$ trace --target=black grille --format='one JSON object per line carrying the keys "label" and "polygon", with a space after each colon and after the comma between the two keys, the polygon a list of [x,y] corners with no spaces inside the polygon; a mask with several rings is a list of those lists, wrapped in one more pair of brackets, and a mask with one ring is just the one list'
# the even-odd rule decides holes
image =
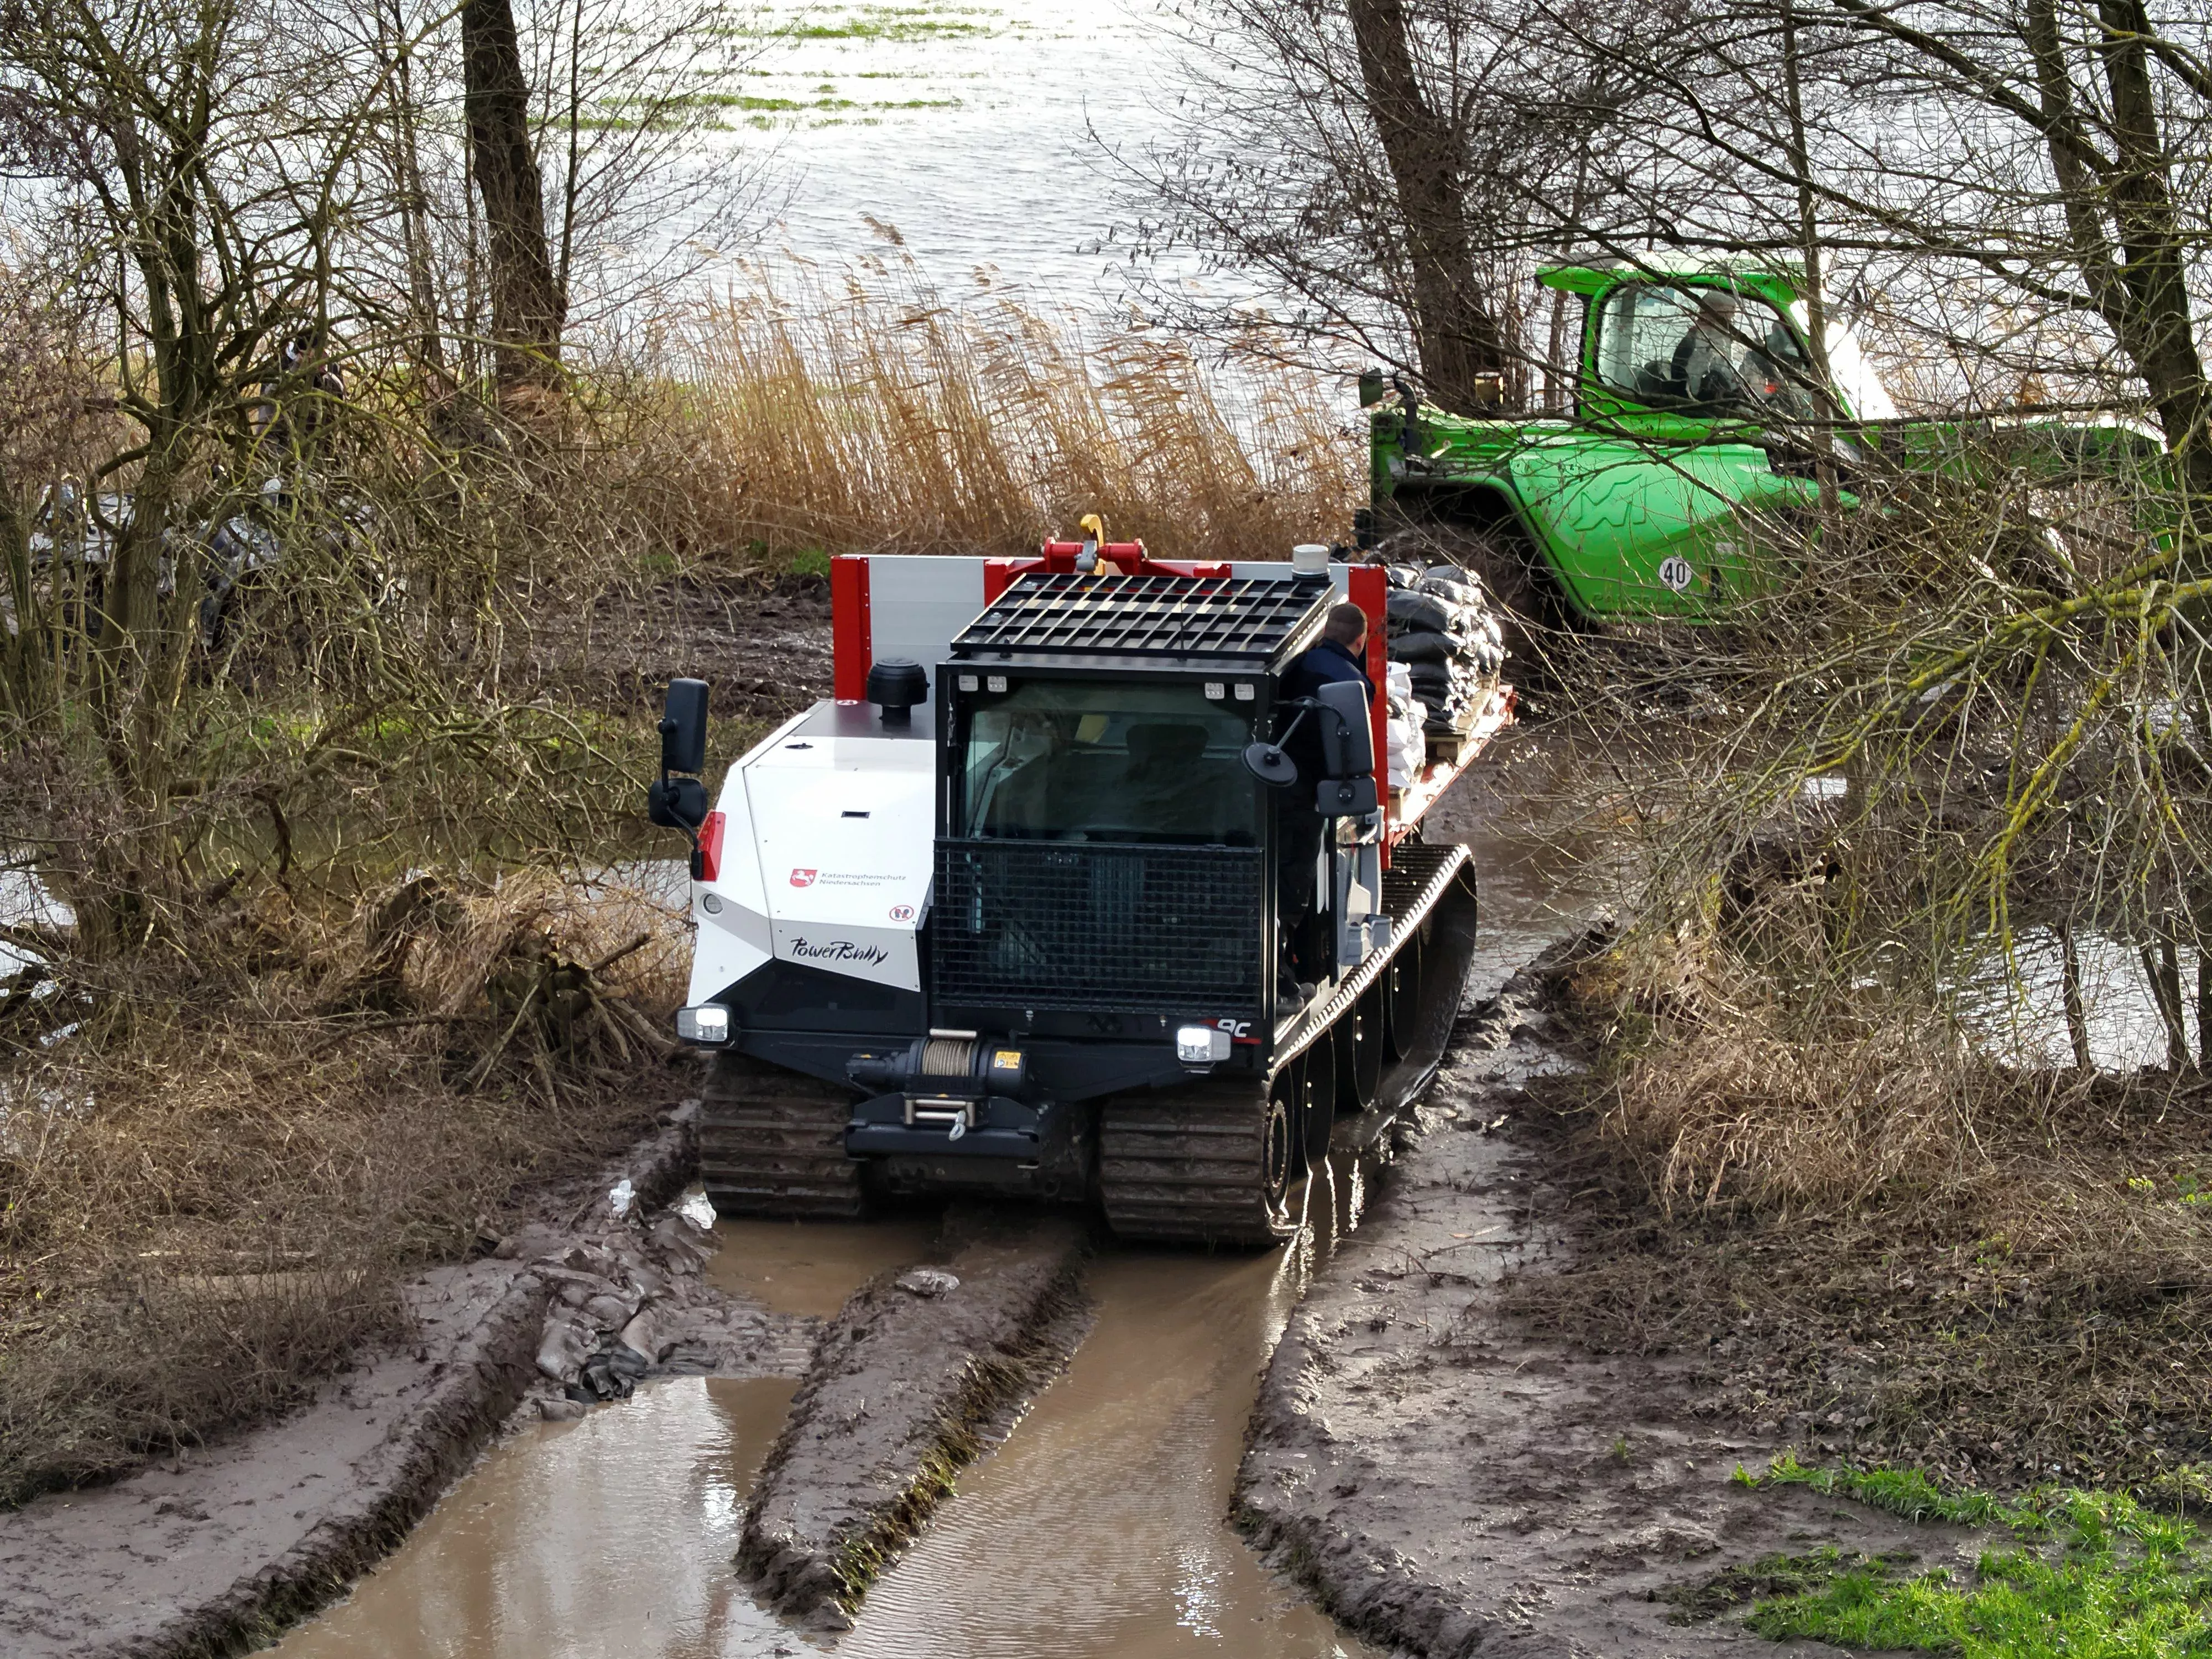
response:
{"label": "black grille", "polygon": [[1031,573],[1020,577],[952,643],[956,654],[1067,653],[1121,656],[1230,656],[1267,658],[1287,642],[1317,605],[1331,597],[1323,584],[1285,579],[1204,578]]}
{"label": "black grille", "polygon": [[1176,848],[1084,843],[963,841],[939,842],[932,942],[936,998],[944,1005],[1225,1015],[1256,1012],[1260,999],[1261,856],[1257,849]]}

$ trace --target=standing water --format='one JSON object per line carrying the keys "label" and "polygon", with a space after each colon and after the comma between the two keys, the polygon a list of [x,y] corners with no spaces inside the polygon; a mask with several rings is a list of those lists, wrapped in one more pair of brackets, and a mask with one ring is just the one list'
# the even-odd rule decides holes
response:
{"label": "standing water", "polygon": [[1159,110],[1173,106],[1177,73],[1170,12],[1148,0],[1000,0],[1000,4],[775,4],[739,10],[723,31],[726,54],[702,58],[701,94],[718,109],[726,145],[765,165],[781,209],[762,244],[831,270],[868,254],[903,254],[923,279],[954,296],[983,272],[1038,301],[1111,307],[1125,288],[1127,239],[1115,201],[1124,179],[1108,147],[1139,155],[1166,132]]}
{"label": "standing water", "polygon": [[[748,1600],[733,1565],[747,1487],[780,1427],[794,1385],[789,1379],[676,1381],[655,1385],[577,1424],[536,1425],[491,1452],[353,1596],[278,1645],[283,1659],[744,1659],[831,1650],[851,1659],[1133,1659],[1187,1654],[1234,1659],[1368,1659],[1371,1650],[1346,1637],[1255,1559],[1224,1519],[1260,1372],[1294,1301],[1297,1252],[1230,1258],[1116,1251],[1095,1264],[1088,1279],[1097,1316],[1068,1371],[1049,1386],[1007,1443],[963,1476],[957,1494],[872,1590],[854,1630],[839,1639],[792,1632]],[[721,1223],[716,1280],[783,1311],[828,1314],[873,1273],[926,1254],[933,1230],[913,1223],[854,1225]]]}

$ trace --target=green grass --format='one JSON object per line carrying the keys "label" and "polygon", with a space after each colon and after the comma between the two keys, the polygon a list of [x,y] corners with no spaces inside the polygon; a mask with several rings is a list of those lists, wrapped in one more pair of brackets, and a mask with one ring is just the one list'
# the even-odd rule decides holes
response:
{"label": "green grass", "polygon": [[1893,1575],[1893,1558],[1865,1563],[1827,1551],[1802,1559],[1778,1558],[1730,1571],[1673,1599],[1684,1608],[1741,1603],[1747,1588],[1759,1599],[1745,1621],[1751,1631],[1773,1639],[1810,1638],[1864,1650],[1915,1650],[1972,1659],[2174,1659],[2212,1654],[2212,1569],[2199,1528],[2184,1517],[2160,1515],[2122,1493],[2050,1489],[2012,1503],[1980,1493],[1946,1493],[1919,1470],[1809,1468],[1784,1453],[1763,1477],[1738,1473],[1749,1486],[1796,1486],[1865,1504],[1912,1521],[2002,1529],[2012,1534],[2015,1547],[1983,1552],[1970,1577],[1937,1569],[1905,1579]]}
{"label": "green grass", "polygon": [[718,26],[706,32],[725,36],[783,41],[818,40],[905,42],[987,37],[1009,32],[1002,22],[970,21],[1000,18],[997,10],[981,8],[939,9],[871,5],[858,8],[848,15],[824,21],[781,26],[764,21]]}

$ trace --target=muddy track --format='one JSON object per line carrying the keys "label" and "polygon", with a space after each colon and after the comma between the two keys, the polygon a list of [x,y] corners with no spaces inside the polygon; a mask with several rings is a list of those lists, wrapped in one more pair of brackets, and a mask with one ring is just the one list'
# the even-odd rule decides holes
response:
{"label": "muddy track", "polygon": [[951,1492],[956,1470],[981,1454],[994,1421],[1020,1407],[1066,1360],[1082,1334],[1079,1280],[1087,1232],[1073,1218],[963,1213],[950,1215],[942,1267],[885,1272],[861,1288],[823,1330],[783,1431],[759,1472],[747,1510],[738,1565],[765,1601],[787,1619],[818,1628],[845,1628],[876,1574]]}
{"label": "muddy track", "polygon": [[1781,1444],[1698,1415],[1678,1365],[1593,1355],[1528,1339],[1496,1312],[1492,1292],[1504,1269],[1561,1249],[1531,1218],[1557,1212],[1544,1163],[1501,1133],[1528,1079],[1573,1064],[1556,1044],[1541,968],[1516,974],[1496,999],[1462,1021],[1434,1089],[1394,1135],[1400,1150],[1363,1222],[1317,1273],[1265,1373],[1237,1484],[1236,1522],[1273,1563],[1297,1579],[1348,1629],[1414,1654],[1451,1659],[1476,1652],[1664,1659],[1714,1651],[1776,1656],[1800,1651],[1754,1638],[1725,1616],[1674,1624],[1667,1593],[1705,1582],[1724,1565],[1821,1548],[1949,1557],[1974,1540],[1943,1528],[1915,1528],[1799,1490],[1753,1493],[1731,1480],[1739,1465],[1760,1469]]}
{"label": "muddy track", "polygon": [[15,1659],[62,1654],[153,1659],[246,1651],[331,1600],[398,1544],[524,1400],[556,1392],[539,1369],[549,1306],[580,1273],[544,1265],[547,1250],[595,1249],[584,1218],[620,1180],[629,1181],[641,1210],[669,1201],[689,1177],[696,1157],[688,1106],[609,1170],[549,1192],[544,1220],[512,1254],[434,1270],[406,1290],[417,1328],[404,1346],[363,1355],[307,1408],[263,1428],[155,1463],[110,1485],[52,1494],[0,1517],[0,1649]]}

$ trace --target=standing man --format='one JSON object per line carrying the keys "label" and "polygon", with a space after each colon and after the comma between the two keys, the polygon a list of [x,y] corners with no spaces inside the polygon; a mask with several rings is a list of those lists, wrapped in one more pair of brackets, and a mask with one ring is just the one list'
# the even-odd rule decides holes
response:
{"label": "standing man", "polygon": [[[1298,769],[1298,782],[1278,795],[1278,921],[1282,948],[1278,975],[1278,1000],[1297,999],[1301,982],[1309,986],[1322,977],[1311,921],[1316,909],[1317,866],[1325,821],[1316,809],[1315,791],[1323,774],[1319,714],[1309,710],[1284,749]],[[1361,686],[1370,702],[1376,691],[1363,666],[1369,620],[1357,605],[1339,602],[1325,614],[1320,641],[1289,665],[1282,685],[1286,698],[1312,697],[1326,684],[1354,683]]]}

